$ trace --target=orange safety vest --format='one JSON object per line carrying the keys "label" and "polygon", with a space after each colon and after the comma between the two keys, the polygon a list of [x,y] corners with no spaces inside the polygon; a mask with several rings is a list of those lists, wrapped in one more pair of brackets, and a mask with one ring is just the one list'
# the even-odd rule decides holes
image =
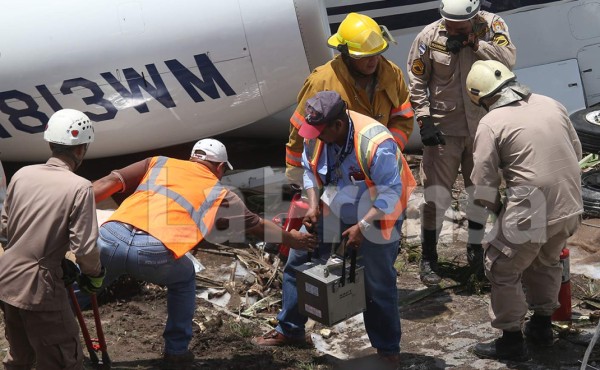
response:
{"label": "orange safety vest", "polygon": [[123,202],[107,221],[117,221],[129,224],[148,233],[160,241],[179,258],[197,245],[207,234],[212,228],[215,222],[216,213],[226,193],[226,189],[221,185],[217,177],[207,168],[201,164],[189,161],[175,159],[159,156],[151,159],[149,168],[135,192]]}
{"label": "orange safety vest", "polygon": [[410,100],[410,95],[401,69],[381,55],[376,71],[377,83],[372,99],[369,99],[369,95],[355,85],[355,79],[339,54],[332,60],[323,65],[316,68],[307,78],[298,96],[298,105],[290,119],[290,131],[289,140],[286,146],[286,165],[290,166],[301,167],[302,154],[303,148],[302,144],[303,140],[298,134],[301,125],[305,123],[305,109],[306,101],[320,91],[328,90],[338,92],[347,103],[350,110],[369,116],[385,125],[390,131],[402,151],[405,147],[413,130],[414,120],[414,115]]}
{"label": "orange safety vest", "polygon": [[[394,140],[393,136],[387,128],[380,123],[369,117],[353,111],[349,110],[349,114],[355,129],[354,140],[354,146],[357,160],[361,170],[365,176],[365,181],[370,193],[372,201],[376,199],[377,193],[376,185],[372,180],[370,176],[370,169],[373,158],[379,145],[384,141],[389,139]],[[417,184],[407,163],[399,148],[397,146],[396,156],[398,164],[402,187],[402,191],[399,202],[396,204],[392,213],[384,215],[380,222],[383,237],[388,241],[391,237],[394,225],[406,208],[410,196]],[[320,190],[323,185],[317,170],[317,166],[325,144],[320,140],[314,139],[312,140],[306,140],[304,144],[307,151],[309,165]]]}

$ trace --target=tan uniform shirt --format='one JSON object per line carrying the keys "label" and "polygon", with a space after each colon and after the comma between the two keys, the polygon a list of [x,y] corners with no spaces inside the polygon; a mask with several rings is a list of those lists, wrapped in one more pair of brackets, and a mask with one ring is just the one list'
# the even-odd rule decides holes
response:
{"label": "tan uniform shirt", "polygon": [[2,165],[1,161],[0,164],[0,211],[3,207],[4,200],[6,193],[6,179],[4,171]]}
{"label": "tan uniform shirt", "polygon": [[[581,144],[569,118],[567,111],[559,102],[544,96],[533,94],[528,99],[492,110],[480,122],[475,139],[474,160],[474,168],[471,175],[472,182],[476,186],[475,199],[488,199],[493,198],[490,192],[498,189],[501,179],[497,170],[501,169],[507,188],[507,195],[506,213],[511,215],[515,222],[522,223],[529,222],[531,228],[546,227],[535,221],[542,220],[550,225],[568,217],[582,213],[581,179],[578,162],[582,154]],[[545,208],[545,214],[536,214]]]}
{"label": "tan uniform shirt", "polygon": [[407,69],[410,81],[409,86],[411,101],[416,117],[430,115],[445,135],[453,136],[474,136],[479,121],[486,111],[471,102],[466,92],[466,78],[474,62],[478,60],[498,60],[511,69],[516,62],[516,48],[510,39],[507,26],[499,16],[481,10],[475,17],[473,28],[479,39],[478,51],[474,51],[468,46],[461,49],[458,54],[454,54],[446,49],[447,35],[444,18],[425,27],[418,35],[414,41],[408,56]]}
{"label": "tan uniform shirt", "polygon": [[9,185],[1,216],[0,233],[9,239],[6,251],[0,258],[0,300],[19,308],[35,311],[53,311],[69,304],[66,290],[63,283],[61,262],[67,251],[73,252],[82,272],[87,275],[98,276],[101,268],[96,242],[98,231],[94,199],[91,182],[71,172],[67,164],[56,158],[50,158],[46,164],[27,166],[16,172]]}

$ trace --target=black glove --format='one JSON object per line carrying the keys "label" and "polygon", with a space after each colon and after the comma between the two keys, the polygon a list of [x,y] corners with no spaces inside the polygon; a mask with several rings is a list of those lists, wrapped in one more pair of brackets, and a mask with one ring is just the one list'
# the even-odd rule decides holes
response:
{"label": "black glove", "polygon": [[460,35],[456,35],[448,36],[446,44],[447,49],[454,54],[458,54],[462,48],[466,46],[465,42],[469,41],[468,40],[468,35],[458,34]]}
{"label": "black glove", "polygon": [[81,290],[89,294],[95,293],[101,290],[106,271],[104,267],[102,267],[100,275],[96,277],[89,276],[84,274],[79,275],[78,283],[80,290]]}
{"label": "black glove", "polygon": [[433,119],[429,116],[422,116],[417,118],[417,121],[420,127],[420,132],[422,143],[426,146],[435,146],[440,144],[445,145],[446,144],[443,133],[434,125]]}
{"label": "black glove", "polygon": [[64,258],[61,263],[63,274],[62,280],[63,280],[65,287],[68,287],[74,283],[79,275],[80,271],[76,264],[72,261],[68,259]]}

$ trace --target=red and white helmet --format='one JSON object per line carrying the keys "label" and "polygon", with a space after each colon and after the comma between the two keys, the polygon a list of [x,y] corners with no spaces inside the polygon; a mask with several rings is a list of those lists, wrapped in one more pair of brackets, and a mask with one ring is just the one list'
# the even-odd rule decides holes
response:
{"label": "red and white helmet", "polygon": [[83,112],[72,109],[63,109],[54,113],[49,120],[44,133],[44,140],[48,142],[70,146],[90,143],[94,141],[94,133],[93,122]]}

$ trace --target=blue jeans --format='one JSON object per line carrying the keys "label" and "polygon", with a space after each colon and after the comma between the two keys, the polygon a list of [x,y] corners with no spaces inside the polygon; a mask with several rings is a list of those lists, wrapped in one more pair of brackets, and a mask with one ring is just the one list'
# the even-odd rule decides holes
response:
{"label": "blue jeans", "polygon": [[192,338],[192,321],[195,310],[196,291],[195,272],[193,264],[190,259],[184,256],[178,259],[157,239],[148,234],[131,231],[119,222],[108,222],[101,226],[99,232],[98,244],[101,261],[107,272],[104,281],[105,287],[122,275],[127,274],[137,279],[167,287],[167,311],[168,315],[163,337],[165,341],[165,353],[175,355],[185,353]]}
{"label": "blue jeans", "polygon": [[[372,346],[377,349],[379,353],[396,353],[400,351],[401,328],[398,303],[398,293],[396,283],[396,271],[394,267],[394,263],[398,253],[399,240],[383,243],[370,241],[365,238],[358,251],[358,256],[362,256],[361,262],[364,266],[366,301],[366,310],[364,314],[364,324]],[[307,261],[307,252],[291,249],[283,274],[282,303],[282,309],[277,318],[279,322],[276,330],[283,335],[294,338],[303,338],[305,334],[305,325],[308,318],[298,312],[298,298],[296,284],[296,268]],[[318,250],[313,254],[325,260],[329,257],[332,244],[320,241],[318,246]],[[323,222],[319,221],[319,236],[323,235]],[[341,224],[342,231],[353,225]],[[396,226],[399,231],[403,221],[398,221]]]}

